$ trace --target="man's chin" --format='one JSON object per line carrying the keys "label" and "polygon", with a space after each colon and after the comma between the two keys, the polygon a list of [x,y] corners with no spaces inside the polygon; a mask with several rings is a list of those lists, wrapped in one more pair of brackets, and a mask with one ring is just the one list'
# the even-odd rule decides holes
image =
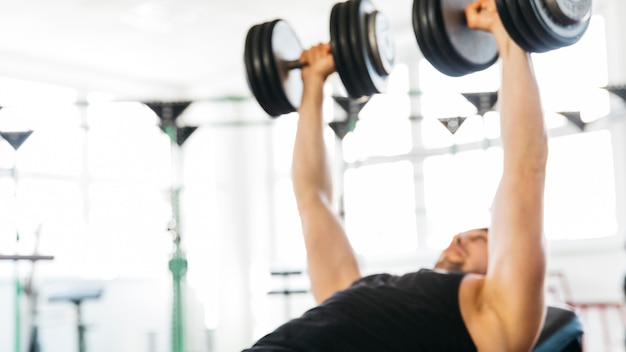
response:
{"label": "man's chin", "polygon": [[444,259],[436,263],[435,268],[436,269],[444,270],[452,272],[462,272],[462,264],[460,263],[448,261]]}

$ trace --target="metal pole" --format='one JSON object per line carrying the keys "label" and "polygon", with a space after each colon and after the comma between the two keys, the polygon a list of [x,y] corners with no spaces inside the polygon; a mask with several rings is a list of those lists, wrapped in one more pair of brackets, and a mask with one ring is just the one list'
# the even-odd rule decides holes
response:
{"label": "metal pole", "polygon": [[[12,176],[14,183],[14,198],[16,210],[18,209],[17,190],[18,183],[17,162],[17,151],[22,144],[26,141],[33,131],[31,130],[26,130],[24,131],[18,131],[4,132],[0,131],[0,136],[8,142],[12,147],[14,151],[14,159],[12,171]],[[14,296],[14,322],[15,326],[14,335],[14,352],[21,352],[21,308],[20,310],[22,287],[19,276],[19,268],[16,260],[14,268],[14,283],[15,287]],[[19,242],[19,231],[16,226],[16,256],[18,247],[17,242]]]}
{"label": "metal pole", "polygon": [[[14,352],[21,352],[21,342],[22,334],[21,327],[22,322],[21,315],[21,302],[22,286],[20,280],[19,274],[18,261],[14,261],[14,289],[15,287],[14,296]],[[17,197],[18,176],[17,173],[16,159],[15,158],[12,170],[12,175],[14,186],[14,196],[15,208],[19,209]],[[16,227],[16,243],[15,254],[18,255],[17,251],[19,247],[19,231]],[[17,149],[14,153],[17,154]]]}
{"label": "metal pole", "polygon": [[14,285],[15,289],[14,294],[14,324],[15,328],[14,341],[14,352],[21,352],[21,308],[20,310],[22,288],[20,283],[18,270],[17,266],[17,262],[15,262],[14,271]]}
{"label": "metal pole", "polygon": [[76,307],[77,319],[77,328],[78,344],[78,348],[79,352],[86,352],[85,338],[84,337],[85,332],[86,328],[82,321],[81,302],[80,300],[75,300],[77,301],[74,301]]}
{"label": "metal pole", "polygon": [[182,282],[187,270],[187,262],[185,254],[181,247],[180,214],[180,192],[182,161],[179,154],[180,150],[177,141],[177,127],[173,124],[169,124],[163,127],[166,134],[170,137],[171,153],[172,185],[170,190],[172,214],[171,222],[169,229],[173,234],[174,252],[172,257],[169,262],[169,269],[172,273],[173,285],[172,317],[171,326],[171,352],[184,352],[184,332],[183,295]]}
{"label": "metal pole", "polygon": [[180,214],[179,198],[182,181],[182,159],[180,155],[180,148],[186,139],[197,128],[193,127],[178,128],[175,121],[191,102],[168,103],[156,102],[147,102],[146,105],[155,112],[161,121],[160,128],[170,138],[171,164],[171,186],[170,190],[172,218],[168,229],[173,235],[174,252],[169,262],[169,269],[172,273],[173,291],[171,330],[171,352],[184,352],[183,285],[183,278],[186,273],[188,263],[181,245]]}

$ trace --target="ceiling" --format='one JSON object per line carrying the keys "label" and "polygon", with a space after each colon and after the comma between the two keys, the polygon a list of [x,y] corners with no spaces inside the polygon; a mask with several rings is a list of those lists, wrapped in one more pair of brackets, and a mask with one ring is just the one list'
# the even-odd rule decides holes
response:
{"label": "ceiling", "polygon": [[[329,21],[331,9],[339,0],[265,0],[261,1],[243,0],[216,1],[210,0],[22,0],[5,2],[0,5],[0,76],[5,76],[71,86],[82,92],[98,91],[112,94],[116,99],[134,99],[189,100],[250,96],[244,72],[243,51],[246,32],[255,24],[279,18],[289,21],[305,47],[329,40]],[[386,15],[393,29],[398,61],[403,62],[418,60],[421,56],[413,31],[411,18],[413,0],[372,0],[378,10]],[[614,0],[596,0],[595,9]]]}
{"label": "ceiling", "polygon": [[[109,93],[120,99],[194,99],[249,95],[243,65],[243,49],[246,33],[252,25],[277,18],[290,22],[304,47],[329,40],[329,22],[331,7],[338,1],[332,0],[300,1],[296,0],[231,1],[201,0],[22,0],[2,3],[0,7],[0,75],[72,86],[83,92],[94,90]],[[381,1],[373,1],[378,10],[386,15],[391,22],[399,55],[418,56],[419,52],[412,30],[411,19],[412,0]]]}

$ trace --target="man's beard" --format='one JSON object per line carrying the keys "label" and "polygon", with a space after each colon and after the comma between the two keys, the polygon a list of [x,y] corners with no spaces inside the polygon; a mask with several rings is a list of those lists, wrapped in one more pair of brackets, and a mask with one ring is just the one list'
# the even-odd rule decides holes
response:
{"label": "man's beard", "polygon": [[447,271],[456,272],[462,272],[463,263],[461,262],[454,262],[450,261],[445,258],[441,258],[435,265],[435,269],[442,269]]}

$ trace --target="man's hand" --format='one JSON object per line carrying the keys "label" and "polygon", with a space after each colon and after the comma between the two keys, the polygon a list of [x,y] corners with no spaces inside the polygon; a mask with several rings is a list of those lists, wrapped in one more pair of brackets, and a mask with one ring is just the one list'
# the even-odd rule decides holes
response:
{"label": "man's hand", "polygon": [[502,22],[498,13],[495,0],[478,0],[467,5],[465,9],[467,24],[470,29],[487,31],[493,34],[496,40],[500,57],[508,56],[510,49],[519,46],[514,42],[509,35]]}
{"label": "man's hand", "polygon": [[322,44],[319,44],[307,50],[304,50],[301,55],[300,60],[304,65],[302,68],[302,77],[304,82],[305,82],[314,77],[319,77],[323,81],[325,81],[329,75],[335,72],[334,60],[331,51],[330,44],[326,43]]}
{"label": "man's hand", "polygon": [[495,2],[494,0],[479,0],[465,6],[467,22],[469,28],[483,30],[493,32],[495,26],[498,25],[499,19]]}

